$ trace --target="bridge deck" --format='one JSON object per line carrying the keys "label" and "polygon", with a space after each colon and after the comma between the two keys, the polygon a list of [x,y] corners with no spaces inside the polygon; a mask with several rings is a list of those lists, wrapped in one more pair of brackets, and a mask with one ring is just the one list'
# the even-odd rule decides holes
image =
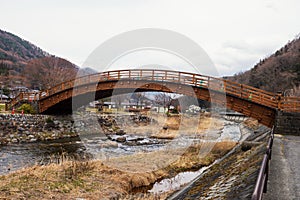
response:
{"label": "bridge deck", "polygon": [[[15,106],[18,102],[26,100],[38,101],[40,105],[40,113],[44,112],[44,111],[65,99],[61,98],[70,98],[70,91],[67,95],[68,90],[72,90],[74,95],[73,87],[78,88],[84,85],[88,91],[91,85],[100,85],[100,83],[116,82],[121,80],[140,81],[147,81],[156,82],[162,85],[166,83],[171,83],[194,87],[196,92],[197,88],[205,89],[211,92],[218,93],[222,93],[232,97],[231,101],[236,101],[237,98],[243,101],[240,104],[248,103],[261,105],[271,109],[283,110],[287,112],[300,112],[300,97],[283,97],[279,94],[269,92],[249,86],[230,81],[208,76],[184,72],[163,70],[137,69],[135,70],[125,70],[111,71],[93,74],[77,78],[77,79],[64,82],[38,94],[20,93],[16,98],[11,101],[11,106]],[[61,94],[65,92],[65,97],[60,96],[57,94]],[[245,109],[243,108],[239,108],[238,112]],[[53,99],[50,101],[46,99],[52,98]],[[52,97],[56,96],[56,100]],[[251,108],[251,105],[247,106]],[[155,90],[158,91],[157,87]]]}

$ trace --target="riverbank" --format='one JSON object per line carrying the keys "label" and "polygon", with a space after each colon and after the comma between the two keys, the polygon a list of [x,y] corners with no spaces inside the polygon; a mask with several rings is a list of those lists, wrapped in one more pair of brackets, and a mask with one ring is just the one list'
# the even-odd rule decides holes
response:
{"label": "riverbank", "polygon": [[[120,157],[108,157],[103,160],[81,161],[64,161],[58,164],[52,164],[45,166],[35,166],[14,172],[4,176],[0,176],[0,196],[4,198],[48,199],[52,198],[59,199],[71,198],[98,199],[122,199],[133,199],[131,198],[149,199],[166,198],[172,191],[159,194],[140,194],[135,192],[142,188],[148,188],[155,183],[165,178],[174,177],[179,173],[185,171],[193,171],[209,165],[217,159],[221,158],[234,147],[237,145],[237,142],[223,140],[218,142],[199,142],[201,137],[191,137],[196,139],[194,143],[190,143],[186,148],[176,144],[160,150],[151,152],[140,152],[130,155],[124,155]],[[253,134],[259,125],[254,120],[244,122],[241,128],[243,138]],[[201,128],[208,129],[211,127],[211,121],[216,119],[202,119],[203,123]],[[218,135],[219,127],[216,127],[216,131],[211,135]],[[198,135],[202,136],[199,131]],[[222,168],[221,164],[218,169]]]}
{"label": "riverbank", "polygon": [[[185,128],[191,120],[186,120],[194,117],[177,115],[167,116],[162,114],[152,113],[145,115],[140,115],[129,113],[102,114],[90,113],[81,113],[79,117],[73,122],[73,116],[57,116],[31,115],[5,115],[5,119],[4,123],[14,123],[15,126],[1,127],[7,129],[4,131],[12,133],[5,135],[2,139],[12,140],[11,135],[16,137],[15,143],[10,142],[5,145],[0,145],[0,174],[4,174],[37,164],[42,165],[46,165],[50,163],[54,160],[59,160],[62,155],[78,160],[86,158],[109,159],[118,156],[130,155],[141,152],[150,152],[174,146],[178,148],[177,141],[182,142],[185,140],[190,142],[205,139],[205,135],[217,137],[221,135],[220,127],[215,131],[216,127],[214,123],[210,126],[211,122],[217,121],[222,122],[221,118],[211,118],[208,116],[201,115],[199,130],[197,134],[192,134],[171,128],[164,129],[164,126],[169,126],[174,119],[182,119],[181,126]],[[79,137],[74,136],[70,137],[62,131],[71,129],[81,134]],[[157,138],[152,136],[157,133],[173,134],[173,138]],[[57,137],[52,131],[56,132],[58,128],[61,130]],[[199,131],[205,128],[208,134]],[[180,145],[184,147],[191,145],[184,143]],[[44,134],[48,137],[38,137]],[[25,140],[26,137],[31,140]],[[21,131],[17,131],[19,127]],[[174,138],[174,135],[179,138]],[[28,126],[32,125],[37,127]]]}
{"label": "riverbank", "polygon": [[254,189],[260,168],[264,153],[266,152],[267,140],[269,136],[269,129],[263,126],[260,126],[252,122],[247,121],[246,125],[241,126],[241,130],[246,132],[249,131],[249,125],[253,131],[254,130],[253,134],[246,136],[248,138],[235,147],[232,152],[212,166],[183,189],[176,193],[168,197],[168,199],[180,200],[187,199],[197,199],[201,198],[206,199],[250,199]]}
{"label": "riverbank", "polygon": [[[103,161],[90,161],[84,162],[68,161],[58,164],[51,164],[47,166],[36,166],[21,170],[4,176],[0,176],[0,193],[2,198],[49,199],[77,198],[98,199],[101,197],[102,199],[119,198],[127,194],[134,189],[152,184],[161,179],[167,177],[174,175],[182,171],[190,170],[211,164],[216,159],[221,157],[237,144],[234,142],[221,142],[215,144],[212,150],[204,157],[199,159],[199,152],[202,144],[195,145],[191,146],[175,161],[162,168],[151,171],[141,172],[146,168],[151,167],[152,161],[162,161],[166,158],[161,156],[161,153],[155,152],[147,153],[123,157],[122,160],[114,159],[105,164]],[[178,149],[168,150],[168,155],[177,155]],[[121,162],[124,166],[131,169],[124,172],[123,168],[117,168]],[[145,163],[142,165],[138,165],[131,161],[139,159],[138,163]],[[111,166],[116,162],[119,163],[115,168]]]}

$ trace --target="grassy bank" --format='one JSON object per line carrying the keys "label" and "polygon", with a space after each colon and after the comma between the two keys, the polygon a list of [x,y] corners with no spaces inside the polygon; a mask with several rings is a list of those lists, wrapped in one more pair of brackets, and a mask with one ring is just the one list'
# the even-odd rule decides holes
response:
{"label": "grassy bank", "polygon": [[[99,199],[119,198],[128,196],[133,189],[149,185],[163,178],[172,176],[182,171],[196,169],[210,164],[216,159],[221,157],[236,145],[236,143],[230,142],[220,142],[213,145],[212,150],[204,156],[199,156],[204,149],[211,145],[207,144],[195,144],[186,149],[169,149],[164,152],[141,153],[120,158],[116,158],[104,161],[92,161],[84,162],[66,161],[60,164],[53,164],[46,166],[36,166],[18,171],[4,176],[0,176],[0,197],[6,199],[69,199],[74,198]],[[171,155],[178,159],[171,159],[169,163],[158,166],[171,156]],[[153,164],[156,163],[155,169]]]}

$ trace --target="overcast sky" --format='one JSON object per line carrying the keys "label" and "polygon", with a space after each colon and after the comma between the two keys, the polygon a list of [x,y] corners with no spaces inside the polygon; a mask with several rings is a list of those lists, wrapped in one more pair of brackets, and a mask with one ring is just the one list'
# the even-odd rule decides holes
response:
{"label": "overcast sky", "polygon": [[[300,33],[300,0],[225,0],[208,0],[204,1],[198,0],[184,0],[180,1],[170,0],[70,0],[0,0],[0,22],[1,29],[15,34],[31,42],[49,53],[62,57],[76,64],[81,66],[94,49],[112,37],[127,31],[143,28],[156,28],[172,30],[184,35],[194,41],[205,50],[212,60],[221,75],[230,75],[249,69],[261,59],[271,54]],[[174,59],[169,65],[182,65]],[[130,64],[130,59],[134,59],[134,55],[123,60]]]}

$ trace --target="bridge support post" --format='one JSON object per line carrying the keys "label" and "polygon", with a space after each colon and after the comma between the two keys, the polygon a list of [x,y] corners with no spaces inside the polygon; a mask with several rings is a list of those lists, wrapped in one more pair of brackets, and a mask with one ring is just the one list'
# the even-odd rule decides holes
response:
{"label": "bridge support post", "polygon": [[300,113],[290,113],[277,110],[275,124],[275,133],[279,134],[288,135],[295,135],[300,136]]}

